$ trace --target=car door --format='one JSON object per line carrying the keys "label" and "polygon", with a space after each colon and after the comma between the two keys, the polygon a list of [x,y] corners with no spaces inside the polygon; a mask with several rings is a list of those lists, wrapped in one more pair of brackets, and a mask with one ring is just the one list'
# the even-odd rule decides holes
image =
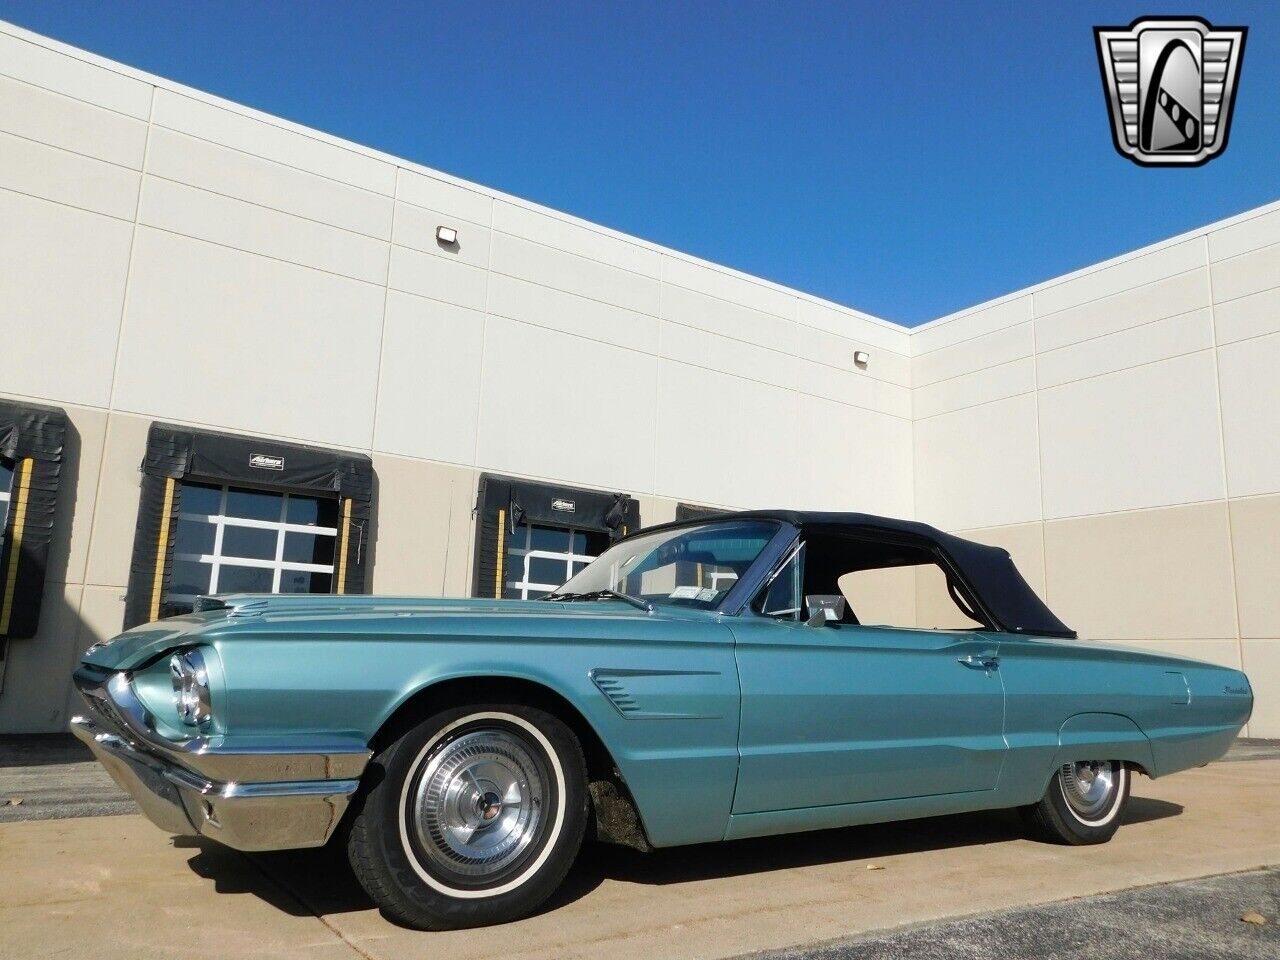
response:
{"label": "car door", "polygon": [[1007,749],[1003,733],[1003,690],[998,665],[998,635],[967,631],[918,630],[839,623],[813,627],[797,620],[765,616],[748,610],[732,622],[742,695],[739,744],[741,757],[733,813],[740,814],[995,789]]}

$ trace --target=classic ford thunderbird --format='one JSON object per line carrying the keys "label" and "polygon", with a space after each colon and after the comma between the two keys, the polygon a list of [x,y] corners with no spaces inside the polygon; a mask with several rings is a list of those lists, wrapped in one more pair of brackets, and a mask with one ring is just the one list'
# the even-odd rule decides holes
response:
{"label": "classic ford thunderbird", "polygon": [[[1225,667],[1078,640],[1028,586],[1005,551],[950,536],[922,524],[855,514],[752,511],[652,527],[620,540],[561,587],[539,600],[436,600],[392,597],[235,595],[200,598],[193,613],[151,623],[89,648],[74,676],[84,704],[71,727],[160,828],[253,851],[342,843],[360,882],[389,919],[426,930],[494,923],[530,913],[558,886],[587,836],[646,849],[997,808],[1021,808],[1036,835],[1065,844],[1104,843],[1120,825],[1134,772],[1156,778],[1221,757],[1248,718],[1254,701],[1246,676]],[[937,623],[918,591],[932,582],[955,610]],[[910,619],[907,627],[876,625],[895,604]]]}

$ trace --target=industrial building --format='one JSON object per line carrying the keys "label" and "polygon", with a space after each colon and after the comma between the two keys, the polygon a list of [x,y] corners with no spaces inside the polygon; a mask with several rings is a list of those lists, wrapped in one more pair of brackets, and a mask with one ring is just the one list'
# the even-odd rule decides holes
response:
{"label": "industrial building", "polygon": [[[1280,738],[1280,203],[1258,209],[912,329],[837,305],[195,91],[0,23],[0,514],[7,514],[0,543],[0,733],[62,730],[69,716],[69,675],[82,649],[131,625],[187,609],[196,594],[214,591],[362,592],[532,597],[559,583],[618,535],[703,509],[773,507],[852,510],[918,519],[1009,550],[1029,581],[1082,637],[1207,659],[1247,670],[1258,698],[1248,735]],[[896,623],[929,625],[917,579],[895,579],[875,599]]]}

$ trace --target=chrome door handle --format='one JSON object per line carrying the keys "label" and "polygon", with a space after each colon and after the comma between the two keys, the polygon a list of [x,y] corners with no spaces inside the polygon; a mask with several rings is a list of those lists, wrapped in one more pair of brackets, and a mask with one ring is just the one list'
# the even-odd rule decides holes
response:
{"label": "chrome door handle", "polygon": [[980,655],[970,654],[958,658],[957,662],[967,667],[989,671],[998,668],[999,660],[998,656],[994,655]]}

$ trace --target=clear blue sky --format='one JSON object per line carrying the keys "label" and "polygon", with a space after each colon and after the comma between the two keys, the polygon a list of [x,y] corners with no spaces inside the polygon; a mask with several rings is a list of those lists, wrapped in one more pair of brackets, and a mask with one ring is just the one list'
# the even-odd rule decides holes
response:
{"label": "clear blue sky", "polygon": [[[907,0],[852,2],[404,3],[266,2],[0,2],[0,18],[219,95],[558,209],[894,320],[914,324],[1280,197],[1280,3],[1026,2]],[[1142,169],[1117,156],[1111,142],[1090,27],[1185,11],[1250,29],[1229,149],[1207,166],[1194,170]]]}

